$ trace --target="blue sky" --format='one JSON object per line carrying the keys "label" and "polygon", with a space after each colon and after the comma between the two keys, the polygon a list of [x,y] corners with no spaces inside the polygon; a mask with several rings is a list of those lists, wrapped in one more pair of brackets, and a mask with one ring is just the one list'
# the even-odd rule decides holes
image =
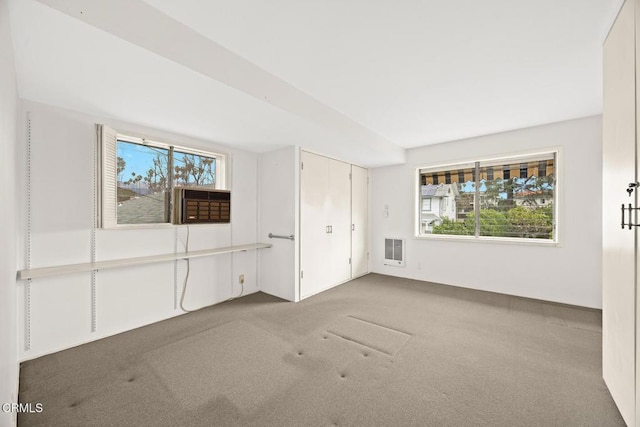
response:
{"label": "blue sky", "polygon": [[123,158],[126,163],[125,169],[118,177],[125,181],[131,178],[133,172],[142,176],[146,176],[147,171],[153,167],[153,160],[156,156],[156,154],[161,153],[168,155],[168,150],[153,147],[149,147],[137,144],[119,142],[117,146],[117,156]]}
{"label": "blue sky", "polygon": [[[160,148],[146,146],[138,144],[123,142],[119,141],[117,145],[117,157],[122,157],[125,161],[125,168],[118,178],[125,182],[132,177],[132,173],[136,172],[136,175],[140,175],[144,178],[147,174],[148,170],[153,168],[153,161],[159,153],[165,157],[165,165],[169,150]],[[183,157],[185,153],[174,151],[174,162],[177,167],[184,164]],[[215,161],[212,165],[215,174]]]}

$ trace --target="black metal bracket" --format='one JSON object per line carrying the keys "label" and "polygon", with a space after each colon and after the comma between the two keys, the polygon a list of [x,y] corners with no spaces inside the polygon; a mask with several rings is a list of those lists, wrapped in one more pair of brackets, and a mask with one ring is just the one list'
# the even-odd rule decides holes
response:
{"label": "black metal bracket", "polygon": [[[640,224],[632,224],[631,221],[631,214],[633,210],[640,210],[640,208],[636,207],[633,207],[632,204],[628,204],[625,208],[625,204],[621,204],[621,228],[624,229],[626,225],[630,231],[633,227],[640,227]],[[629,210],[629,223],[625,225],[625,211]]]}

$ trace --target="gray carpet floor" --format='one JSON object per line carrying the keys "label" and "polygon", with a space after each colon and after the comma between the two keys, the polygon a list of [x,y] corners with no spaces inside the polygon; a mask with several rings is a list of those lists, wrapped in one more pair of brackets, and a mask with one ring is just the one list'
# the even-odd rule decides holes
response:
{"label": "gray carpet floor", "polygon": [[479,426],[620,426],[625,425],[601,378],[601,312],[562,305],[379,275],[370,274],[296,304],[258,293],[21,364],[19,401],[43,404],[44,412],[19,415],[19,426]]}

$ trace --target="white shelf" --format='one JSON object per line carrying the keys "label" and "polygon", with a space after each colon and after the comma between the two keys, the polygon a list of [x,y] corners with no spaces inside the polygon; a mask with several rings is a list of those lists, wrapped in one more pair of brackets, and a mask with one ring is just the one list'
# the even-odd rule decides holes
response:
{"label": "white shelf", "polygon": [[170,254],[165,254],[131,258],[75,264],[19,270],[17,276],[18,280],[22,280],[81,272],[93,271],[139,265],[200,257],[251,250],[254,250],[272,247],[272,244],[262,243],[251,244],[201,250]]}

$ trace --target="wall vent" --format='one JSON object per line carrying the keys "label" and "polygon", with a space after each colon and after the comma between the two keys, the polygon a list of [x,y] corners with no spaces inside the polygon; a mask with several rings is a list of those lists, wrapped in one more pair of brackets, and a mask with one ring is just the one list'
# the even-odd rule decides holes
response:
{"label": "wall vent", "polygon": [[384,260],[384,265],[396,266],[405,267],[405,239],[385,238],[385,246],[384,251],[385,255]]}
{"label": "wall vent", "polygon": [[181,224],[206,223],[230,223],[230,192],[223,190],[197,189],[189,188],[176,188],[175,192],[174,223]]}

